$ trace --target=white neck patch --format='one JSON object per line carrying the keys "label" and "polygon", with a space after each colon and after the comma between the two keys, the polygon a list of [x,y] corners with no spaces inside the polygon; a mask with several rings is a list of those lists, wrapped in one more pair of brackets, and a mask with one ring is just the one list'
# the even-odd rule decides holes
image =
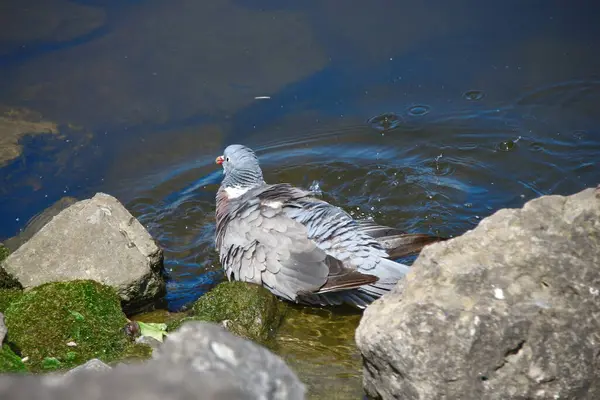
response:
{"label": "white neck patch", "polygon": [[224,189],[229,199],[237,198],[245,194],[249,189],[250,188],[244,188],[237,186],[233,186],[231,187],[227,187]]}

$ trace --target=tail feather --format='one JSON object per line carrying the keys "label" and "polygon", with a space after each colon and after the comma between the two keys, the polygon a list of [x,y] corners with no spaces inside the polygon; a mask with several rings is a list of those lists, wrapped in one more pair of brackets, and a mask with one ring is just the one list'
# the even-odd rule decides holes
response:
{"label": "tail feather", "polygon": [[[348,285],[348,289],[344,290],[344,285],[331,285],[341,291],[323,291],[319,293],[304,293],[298,296],[298,302],[314,306],[337,306],[345,303],[363,310],[373,301],[392,290],[396,285],[410,270],[409,266],[392,260],[418,253],[427,245],[448,239],[425,234],[407,234],[397,229],[380,225],[368,220],[357,221],[361,231],[377,240],[389,255],[389,258],[381,258],[378,264],[373,269],[365,270],[359,267],[356,276],[362,278],[374,275],[379,279],[372,283],[366,283],[359,287]],[[356,279],[358,284],[363,279]]]}
{"label": "tail feather", "polygon": [[335,292],[319,294],[315,294],[308,296],[303,296],[298,298],[300,303],[308,304],[314,306],[337,306],[345,304],[361,309],[365,308],[379,296],[374,296],[364,292],[360,289],[352,289],[341,292]]}
{"label": "tail feather", "polygon": [[370,220],[359,220],[357,222],[361,231],[376,239],[384,248],[388,253],[391,258],[396,259],[419,253],[425,246],[436,242],[448,240],[446,238],[425,234],[408,234],[395,228],[380,225]]}
{"label": "tail feather", "polygon": [[430,244],[446,240],[447,238],[438,237],[425,234],[402,234],[400,235],[388,236],[377,238],[378,241],[388,253],[391,258],[396,259],[419,253],[426,246]]}

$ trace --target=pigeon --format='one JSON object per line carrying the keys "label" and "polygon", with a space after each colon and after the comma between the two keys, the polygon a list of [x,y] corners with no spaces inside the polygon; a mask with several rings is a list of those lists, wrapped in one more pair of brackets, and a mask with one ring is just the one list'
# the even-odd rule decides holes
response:
{"label": "pigeon", "polygon": [[241,144],[233,144],[226,147],[222,155],[214,161],[223,168],[224,177],[216,194],[216,219],[215,242],[221,264],[229,281],[236,280],[262,285],[281,299],[310,306],[334,306],[346,304],[362,309],[392,289],[409,270],[408,266],[393,260],[417,252],[428,244],[446,239],[423,234],[405,234],[394,228],[379,225],[373,221],[356,219],[341,208],[319,198],[312,192],[286,183],[269,184],[265,182],[258,158],[253,150]]}

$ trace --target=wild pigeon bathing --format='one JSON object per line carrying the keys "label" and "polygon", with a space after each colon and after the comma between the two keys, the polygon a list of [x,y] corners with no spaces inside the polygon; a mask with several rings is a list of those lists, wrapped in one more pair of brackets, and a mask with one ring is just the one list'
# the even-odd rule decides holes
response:
{"label": "wild pigeon bathing", "polygon": [[216,195],[216,245],[221,263],[229,280],[239,280],[262,285],[279,297],[294,302],[317,306],[349,304],[362,309],[374,300],[392,289],[409,270],[409,266],[393,261],[393,259],[419,252],[425,245],[445,239],[423,234],[405,234],[393,228],[379,225],[369,220],[356,220],[341,208],[315,197],[313,193],[285,183],[269,184],[264,181],[258,158],[253,150],[243,145],[232,144],[215,161],[223,167],[224,178]]}

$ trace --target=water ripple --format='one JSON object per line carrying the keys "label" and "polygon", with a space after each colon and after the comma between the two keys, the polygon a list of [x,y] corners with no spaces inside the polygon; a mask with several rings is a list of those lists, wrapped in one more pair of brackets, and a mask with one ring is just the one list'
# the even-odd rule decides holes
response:
{"label": "water ripple", "polygon": [[[510,106],[498,109],[435,115],[431,114],[410,127],[396,114],[382,114],[369,120],[371,126],[344,124],[323,125],[311,132],[293,133],[294,126],[288,127],[293,137],[281,138],[265,133],[262,142],[251,145],[257,150],[267,182],[286,182],[318,192],[322,198],[340,206],[356,217],[372,219],[407,232],[420,232],[456,236],[471,228],[499,208],[518,207],[528,200],[542,195],[556,193],[568,194],[596,184],[600,136],[596,127],[578,118],[560,118],[534,103],[544,100],[541,93]],[[166,172],[127,205],[165,249],[165,262],[169,273],[168,300],[170,309],[176,309],[198,297],[223,278],[214,246],[214,198],[222,173],[208,156],[203,164],[196,160],[188,167]],[[402,135],[372,135],[372,127],[383,132],[394,128],[403,131]],[[551,98],[565,98],[551,91]]]}

